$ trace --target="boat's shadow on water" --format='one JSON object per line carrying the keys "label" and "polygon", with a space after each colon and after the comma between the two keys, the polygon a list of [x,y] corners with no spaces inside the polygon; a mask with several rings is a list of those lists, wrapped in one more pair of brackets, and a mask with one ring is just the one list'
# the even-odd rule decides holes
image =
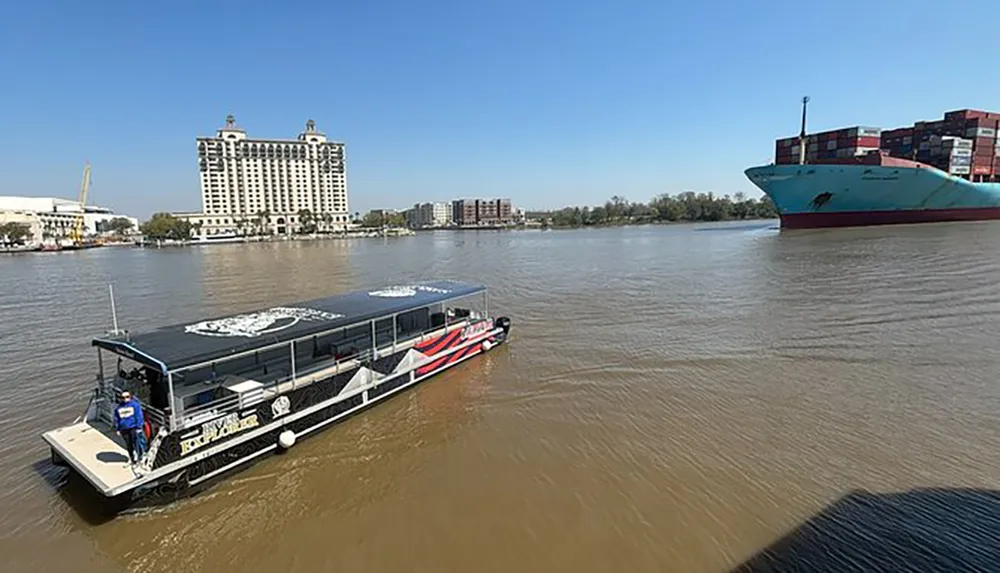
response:
{"label": "boat's shadow on water", "polygon": [[56,494],[82,519],[90,525],[98,525],[114,520],[116,512],[108,508],[108,500],[98,492],[83,478],[74,472],[62,467],[57,466],[48,459],[41,459],[32,464],[33,469],[52,490]]}
{"label": "boat's shadow on water", "polygon": [[880,572],[985,572],[1000,571],[1000,491],[973,489],[918,489],[900,493],[880,494],[856,491],[847,495],[734,569],[730,573],[766,573],[789,572],[809,573]]}

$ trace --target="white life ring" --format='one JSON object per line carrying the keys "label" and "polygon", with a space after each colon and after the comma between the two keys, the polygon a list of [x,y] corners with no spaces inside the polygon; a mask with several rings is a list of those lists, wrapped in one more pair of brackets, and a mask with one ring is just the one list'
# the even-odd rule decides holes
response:
{"label": "white life ring", "polygon": [[482,347],[484,351],[489,351],[492,346],[492,344],[490,340],[484,340],[482,343]]}

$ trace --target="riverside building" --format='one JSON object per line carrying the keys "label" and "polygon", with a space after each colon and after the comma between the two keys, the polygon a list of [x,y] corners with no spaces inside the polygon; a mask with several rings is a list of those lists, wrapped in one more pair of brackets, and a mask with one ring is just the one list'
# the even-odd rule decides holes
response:
{"label": "riverside building", "polygon": [[[314,120],[307,121],[304,131],[295,139],[250,139],[244,130],[236,126],[233,115],[229,115],[223,128],[219,129],[214,137],[196,137],[197,156],[202,202],[202,213],[177,214],[195,225],[196,233],[205,238],[232,235],[281,235],[295,233],[303,223],[313,222],[320,231],[343,230],[349,221],[344,143],[328,140],[325,134],[317,131]],[[306,211],[311,221],[301,220]]]}

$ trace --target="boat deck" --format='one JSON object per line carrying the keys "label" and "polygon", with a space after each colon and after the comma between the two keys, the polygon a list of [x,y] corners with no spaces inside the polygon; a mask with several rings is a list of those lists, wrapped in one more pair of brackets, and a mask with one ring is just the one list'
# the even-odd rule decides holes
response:
{"label": "boat deck", "polygon": [[105,495],[114,495],[129,483],[139,479],[130,466],[128,453],[123,440],[103,422],[82,422],[45,433],[43,437],[62,459],[81,473]]}

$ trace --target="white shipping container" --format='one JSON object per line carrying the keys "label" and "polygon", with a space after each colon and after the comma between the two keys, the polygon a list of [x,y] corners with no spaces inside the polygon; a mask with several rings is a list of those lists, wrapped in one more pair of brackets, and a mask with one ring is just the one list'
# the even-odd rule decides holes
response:
{"label": "white shipping container", "polygon": [[996,130],[992,128],[984,127],[974,127],[966,130],[965,137],[996,137]]}
{"label": "white shipping container", "polygon": [[852,148],[855,150],[854,155],[857,156],[863,156],[867,154],[872,151],[876,151],[879,149],[876,147],[859,147],[857,148]]}
{"label": "white shipping container", "polygon": [[972,149],[954,149],[950,152],[951,157],[971,157],[972,153]]}
{"label": "white shipping container", "polygon": [[848,137],[876,137],[880,136],[882,131],[881,128],[873,127],[868,127],[858,126],[860,127],[853,128],[848,131]]}
{"label": "white shipping container", "polygon": [[949,171],[953,174],[959,175],[964,174],[970,174],[970,166],[953,166]]}
{"label": "white shipping container", "polygon": [[973,145],[973,141],[968,139],[948,137],[943,140],[942,144],[947,148],[955,148],[972,149]]}

